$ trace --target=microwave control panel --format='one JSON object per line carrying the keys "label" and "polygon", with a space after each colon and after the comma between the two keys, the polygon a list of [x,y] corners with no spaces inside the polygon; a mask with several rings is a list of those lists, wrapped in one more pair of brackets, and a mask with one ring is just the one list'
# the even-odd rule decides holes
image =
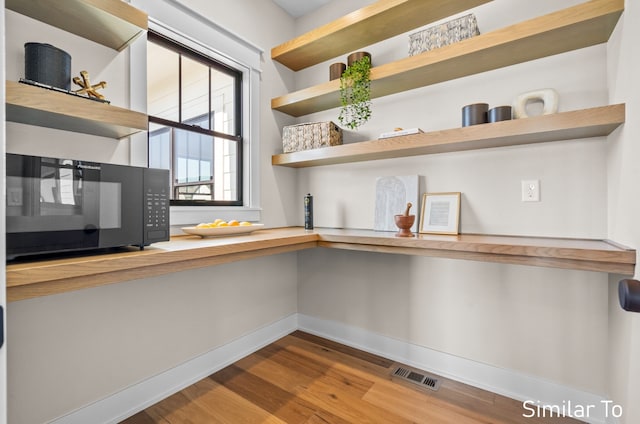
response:
{"label": "microwave control panel", "polygon": [[170,232],[169,215],[169,205],[170,179],[168,170],[154,169],[145,169],[144,178],[144,241],[145,245],[155,242],[162,241],[168,241]]}

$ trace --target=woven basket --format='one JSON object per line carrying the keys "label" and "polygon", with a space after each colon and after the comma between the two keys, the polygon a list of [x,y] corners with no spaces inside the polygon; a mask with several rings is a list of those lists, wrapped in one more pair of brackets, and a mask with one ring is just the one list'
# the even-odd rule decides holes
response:
{"label": "woven basket", "polygon": [[342,129],[334,123],[330,122],[321,122],[307,123],[283,127],[283,151],[286,153],[323,147],[338,145],[342,144]]}
{"label": "woven basket", "polygon": [[459,18],[427,28],[421,31],[414,33],[409,36],[409,56],[415,55],[467,39],[480,34],[478,29],[476,17],[472,13]]}

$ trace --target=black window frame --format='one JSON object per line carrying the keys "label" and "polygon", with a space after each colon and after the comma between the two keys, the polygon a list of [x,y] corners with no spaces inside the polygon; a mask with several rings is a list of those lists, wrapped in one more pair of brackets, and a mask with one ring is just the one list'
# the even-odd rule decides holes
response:
{"label": "black window frame", "polygon": [[[182,184],[178,184],[174,176],[174,165],[173,161],[175,148],[173,133],[175,129],[179,129],[198,133],[212,137],[212,143],[215,143],[215,137],[236,142],[236,194],[236,200],[184,200],[170,199],[170,206],[244,206],[243,179],[243,168],[244,160],[242,128],[243,128],[242,109],[243,111],[242,98],[243,72],[228,66],[185,45],[153,31],[149,30],[147,34],[147,42],[152,42],[188,58],[199,62],[209,67],[229,75],[233,77],[235,82],[234,91],[234,135],[208,129],[182,122],[182,101],[181,66],[179,66],[178,81],[178,122],[154,116],[148,114],[148,122],[158,124],[170,129],[171,157],[171,184],[172,194],[176,186],[185,186]],[[213,121],[211,102],[211,93],[209,92],[208,122],[211,128]],[[147,144],[149,161],[149,138],[153,132],[148,130]],[[212,191],[215,185],[215,179],[212,179]],[[208,79],[211,83],[211,72]],[[196,120],[196,117],[189,120]]]}

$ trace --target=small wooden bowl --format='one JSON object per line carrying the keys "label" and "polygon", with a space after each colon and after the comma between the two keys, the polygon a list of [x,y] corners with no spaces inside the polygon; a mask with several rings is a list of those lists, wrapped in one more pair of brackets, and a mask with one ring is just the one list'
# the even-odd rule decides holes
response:
{"label": "small wooden bowl", "polygon": [[415,215],[394,215],[395,224],[400,229],[396,234],[395,233],[396,237],[414,237],[414,235],[410,229],[415,221]]}

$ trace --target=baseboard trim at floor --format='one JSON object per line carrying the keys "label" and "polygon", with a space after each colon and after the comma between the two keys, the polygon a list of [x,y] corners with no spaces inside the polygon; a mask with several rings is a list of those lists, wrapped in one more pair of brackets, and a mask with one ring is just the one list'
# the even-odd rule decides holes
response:
{"label": "baseboard trim at floor", "polygon": [[115,424],[173,394],[185,388],[267,345],[289,334],[297,329],[297,314],[293,314],[285,318],[257,330],[158,375],[154,376],[101,400],[54,420],[50,424],[79,424],[94,423]]}
{"label": "baseboard trim at floor", "polygon": [[610,416],[605,419],[605,399],[601,396],[574,389],[511,370],[501,368],[444,353],[341,323],[300,314],[291,315],[160,374],[143,381],[112,395],[55,420],[50,424],[79,424],[94,423],[115,424],[198,381],[296,330],[300,330],[359,349],[454,380],[520,401],[533,401],[532,409],[539,405],[552,405],[577,407],[594,405],[588,417],[575,417],[592,424],[610,424],[618,422]]}
{"label": "baseboard trim at floor", "polygon": [[[493,366],[448,354],[333,321],[298,314],[298,329],[342,344],[362,350],[454,380],[523,402],[531,401],[526,405],[534,410],[525,410],[526,414],[538,413],[537,405],[556,405],[561,408],[574,411],[577,419],[595,424],[613,423],[611,413],[605,419],[605,399],[601,396],[564,386],[514,371]],[[589,417],[579,417],[582,407],[589,409]]]}

